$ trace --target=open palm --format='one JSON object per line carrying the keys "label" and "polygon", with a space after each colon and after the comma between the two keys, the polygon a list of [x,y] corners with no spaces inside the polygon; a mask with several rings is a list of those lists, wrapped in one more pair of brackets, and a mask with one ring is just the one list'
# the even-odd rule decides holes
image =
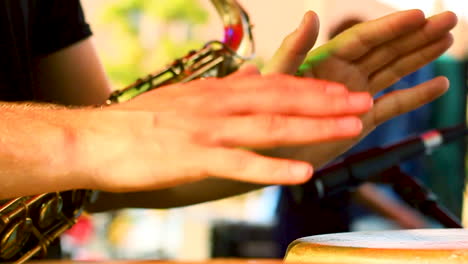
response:
{"label": "open palm", "polygon": [[[374,95],[392,85],[408,74],[412,73],[441,55],[452,45],[453,38],[449,31],[457,24],[457,17],[451,12],[445,12],[427,19],[420,10],[407,10],[357,25],[340,34],[326,44],[309,52],[315,42],[318,32],[318,18],[313,12],[308,12],[304,17],[304,21],[296,31],[287,36],[273,58],[264,69],[264,74],[277,73],[285,73],[294,74],[306,58],[320,58],[315,64],[304,72],[305,76],[337,82],[345,84],[350,91],[367,91]],[[345,151],[355,144],[378,125],[396,116],[413,110],[437,98],[447,90],[449,85],[447,79],[443,77],[439,77],[407,89],[390,93],[375,100],[373,109],[362,117],[364,129],[359,138],[351,140],[345,140],[300,147],[289,147],[272,150],[272,155],[304,160],[311,162],[316,167],[324,164]]]}

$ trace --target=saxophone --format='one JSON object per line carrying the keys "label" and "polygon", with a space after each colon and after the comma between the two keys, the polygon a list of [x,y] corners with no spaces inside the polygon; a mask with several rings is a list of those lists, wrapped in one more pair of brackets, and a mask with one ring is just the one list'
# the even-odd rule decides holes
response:
{"label": "saxophone", "polygon": [[[73,191],[57,192],[17,198],[8,201],[0,202],[0,262],[23,263],[34,257],[44,257],[47,253],[47,247],[68,229],[74,225],[88,203],[92,203],[97,198],[98,192],[91,190],[71,190]],[[190,52],[182,58],[176,60],[164,69],[140,79],[127,87],[111,94],[106,104],[120,103],[131,99],[138,95],[161,86],[177,82],[187,82],[194,79],[208,77],[223,77],[235,71],[245,61],[251,58],[254,52],[254,44],[248,15],[236,0],[211,0],[223,22],[224,28],[224,41],[210,41],[199,50]]]}

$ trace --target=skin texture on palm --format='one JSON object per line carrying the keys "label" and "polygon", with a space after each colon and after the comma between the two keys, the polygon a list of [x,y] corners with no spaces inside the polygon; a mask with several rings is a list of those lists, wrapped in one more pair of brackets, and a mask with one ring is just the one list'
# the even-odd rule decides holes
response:
{"label": "skin texture on palm", "polygon": [[[417,70],[443,53],[453,43],[449,32],[456,23],[456,17],[451,13],[443,13],[426,20],[423,13],[417,10],[410,10],[397,13],[375,20],[357,25],[342,33],[324,45],[309,52],[314,43],[316,33],[307,31],[317,31],[318,21],[315,15],[310,12],[305,16],[303,24],[287,38],[265,71],[269,73],[278,71],[294,74],[307,53],[305,64],[309,66],[306,70],[303,63],[298,70],[305,76],[311,76],[321,79],[336,81],[344,84],[352,91],[368,91],[374,95],[384,90],[406,75]],[[278,148],[269,153],[275,156],[287,156],[311,162],[318,168],[350,148],[382,122],[417,108],[441,95],[449,87],[445,78],[439,78],[406,90],[392,93],[378,99],[369,114],[362,116],[364,127],[363,133],[357,139],[300,147]],[[359,187],[353,194],[359,203],[386,218],[392,220],[403,228],[427,228],[424,218],[410,208],[385,194],[373,184],[368,183]],[[300,214],[292,209],[284,209],[283,215]],[[303,213],[303,219],[308,219],[307,213]],[[302,232],[302,236],[311,235]],[[294,230],[287,231],[293,235]]]}
{"label": "skin texture on palm", "polygon": [[[393,84],[406,75],[415,71],[438,57],[448,49],[453,42],[450,30],[457,24],[457,17],[451,12],[442,13],[427,19],[420,10],[409,10],[392,14],[382,18],[357,25],[339,35],[324,45],[308,52],[314,45],[318,30],[318,19],[314,12],[307,12],[300,27],[286,38],[271,61],[264,69],[265,74],[282,72],[283,73],[294,74],[306,57],[317,57],[321,59],[311,69],[305,72],[306,76],[338,82],[347,86],[350,91],[367,91],[373,95],[383,90]],[[411,88],[391,93],[381,97],[375,101],[373,109],[361,117],[364,125],[363,131],[357,139],[328,143],[311,145],[306,147],[285,147],[269,151],[271,155],[298,159],[308,161],[318,167],[326,163],[351,147],[380,124],[396,116],[413,110],[441,96],[449,88],[448,80],[444,77],[438,77],[429,81]]]}

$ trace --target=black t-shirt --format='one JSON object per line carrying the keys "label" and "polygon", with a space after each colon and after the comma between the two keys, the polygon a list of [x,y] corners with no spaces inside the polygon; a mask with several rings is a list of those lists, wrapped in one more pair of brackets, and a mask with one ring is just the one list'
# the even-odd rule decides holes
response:
{"label": "black t-shirt", "polygon": [[89,26],[85,21],[79,0],[0,0],[0,101],[22,101],[35,99],[34,77],[32,73],[35,58],[57,51],[90,36],[91,32]]}
{"label": "black t-shirt", "polygon": [[[0,0],[0,101],[30,101],[35,99],[35,89],[33,71],[35,60],[71,45],[90,36],[91,32],[89,26],[85,20],[79,0]],[[60,256],[60,249],[58,241],[54,241],[48,251],[48,258],[56,258]]]}

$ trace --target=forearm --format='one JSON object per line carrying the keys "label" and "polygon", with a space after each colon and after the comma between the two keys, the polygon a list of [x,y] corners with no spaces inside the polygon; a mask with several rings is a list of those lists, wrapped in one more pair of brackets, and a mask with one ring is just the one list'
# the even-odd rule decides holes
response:
{"label": "forearm", "polygon": [[[86,209],[91,212],[97,212],[117,209],[122,208],[151,208],[160,209],[187,206],[231,197],[266,187],[266,185],[262,185],[217,178],[211,178],[203,180],[165,189],[144,192],[118,193],[101,192],[97,201]],[[337,156],[336,146],[330,143],[330,148],[323,146],[322,155],[317,154],[316,146],[287,147],[259,150],[258,153],[268,156],[296,159],[311,162],[316,170]],[[342,141],[351,144],[351,140]]]}
{"label": "forearm", "polygon": [[129,122],[124,120],[139,120],[138,114],[125,112],[86,108],[71,109],[54,105],[0,103],[0,124],[0,177],[1,187],[0,199],[40,193],[84,188],[89,189],[99,189],[96,179],[103,175],[103,171],[111,160],[121,159],[124,154],[122,148],[131,145],[131,132],[119,124]]}
{"label": "forearm", "polygon": [[360,140],[363,136],[361,136],[351,139],[345,139],[333,142],[327,142],[319,144],[314,144],[298,146],[279,147],[271,149],[260,150],[259,153],[267,156],[281,158],[287,158],[309,162],[314,167],[314,171],[317,171],[321,168],[334,160],[338,157],[345,152]]}
{"label": "forearm", "polygon": [[[161,209],[188,206],[231,197],[266,187],[266,185],[254,184],[243,182],[217,178],[211,178],[170,188],[143,192],[135,192],[119,193],[101,192],[98,199],[95,203],[88,206],[87,210],[91,212],[98,212],[123,208],[148,208]],[[312,146],[303,146],[301,147],[286,147],[258,150],[259,154],[268,156],[295,159],[309,162],[316,161],[320,163],[316,164],[312,165],[317,169],[336,156],[336,150],[325,149],[320,153],[328,155],[317,155],[317,150]]]}
{"label": "forearm", "polygon": [[8,198],[44,192],[82,187],[84,183],[77,176],[66,179],[70,169],[73,165],[73,149],[74,139],[71,123],[70,110],[51,105],[23,104],[1,103],[0,128],[0,176],[2,188],[0,198]]}
{"label": "forearm", "polygon": [[374,212],[388,219],[395,221],[401,228],[426,228],[427,226],[424,217],[415,210],[400,202],[386,195],[375,185],[371,183],[367,183],[360,186],[354,194],[353,197],[356,201],[370,209]]}
{"label": "forearm", "polygon": [[87,210],[91,212],[96,212],[124,208],[154,208],[161,209],[186,206],[222,199],[245,193],[262,188],[264,185],[253,184],[249,183],[216,178],[212,178],[165,189],[144,192],[116,193],[100,192],[98,201],[88,206]]}

